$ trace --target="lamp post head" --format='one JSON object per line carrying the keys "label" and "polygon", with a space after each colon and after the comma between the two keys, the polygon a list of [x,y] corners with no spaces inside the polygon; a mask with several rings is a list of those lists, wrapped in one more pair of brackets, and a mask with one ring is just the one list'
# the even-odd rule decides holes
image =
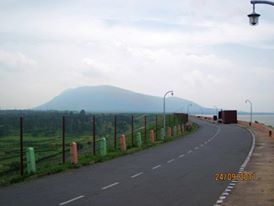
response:
{"label": "lamp post head", "polygon": [[254,10],[252,13],[248,15],[249,19],[249,21],[250,25],[254,26],[258,24],[259,20],[260,14],[257,14]]}
{"label": "lamp post head", "polygon": [[172,90],[171,94],[173,97],[174,94]]}

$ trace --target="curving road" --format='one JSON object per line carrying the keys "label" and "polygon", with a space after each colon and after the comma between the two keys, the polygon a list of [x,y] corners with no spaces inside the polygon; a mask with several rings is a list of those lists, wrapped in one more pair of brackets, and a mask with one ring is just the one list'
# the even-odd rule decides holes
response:
{"label": "curving road", "polygon": [[215,180],[215,174],[222,172],[232,172],[237,173],[241,165],[244,161],[250,149],[252,141],[252,137],[248,131],[234,125],[218,125],[195,119],[194,121],[200,125],[199,130],[195,133],[184,138],[137,153],[95,165],[85,167],[60,174],[44,177],[40,179],[11,186],[0,189],[0,205],[7,206],[53,205],[84,206],[119,205],[141,206],[155,205],[160,206],[173,205],[200,206],[214,205],[217,199],[227,186],[228,182],[220,182]]}

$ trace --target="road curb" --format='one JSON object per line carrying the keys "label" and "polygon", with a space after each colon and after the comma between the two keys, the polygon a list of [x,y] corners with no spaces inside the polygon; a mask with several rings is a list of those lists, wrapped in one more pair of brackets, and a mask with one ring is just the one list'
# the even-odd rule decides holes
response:
{"label": "road curb", "polygon": [[[224,202],[224,201],[231,193],[233,189],[236,185],[238,181],[239,180],[231,180],[228,185],[223,192],[219,197],[215,204],[212,206],[221,206]],[[252,144],[249,152],[247,156],[238,171],[238,174],[240,174],[244,172],[245,168],[250,160],[251,157],[254,151],[256,140],[255,134],[254,133],[251,129],[247,128],[246,129],[251,133],[252,137]]]}

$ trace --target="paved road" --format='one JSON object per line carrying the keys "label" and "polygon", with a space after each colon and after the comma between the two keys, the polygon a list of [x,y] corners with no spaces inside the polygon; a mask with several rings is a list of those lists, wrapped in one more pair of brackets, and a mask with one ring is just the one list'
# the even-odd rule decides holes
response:
{"label": "paved road", "polygon": [[222,172],[237,172],[247,155],[251,146],[252,140],[251,136],[247,130],[238,127],[234,125],[216,125],[204,121],[194,120],[200,125],[200,129],[196,133],[169,143],[137,153],[99,164],[85,167],[60,174],[44,177],[40,179],[0,189],[0,205],[7,206],[14,205],[19,206],[24,206],[37,205],[41,206],[58,205],[79,206],[124,205],[137,206],[160,205],[180,206],[184,205],[189,206],[202,206],[213,205],[224,190],[228,182],[215,182],[215,173]]}

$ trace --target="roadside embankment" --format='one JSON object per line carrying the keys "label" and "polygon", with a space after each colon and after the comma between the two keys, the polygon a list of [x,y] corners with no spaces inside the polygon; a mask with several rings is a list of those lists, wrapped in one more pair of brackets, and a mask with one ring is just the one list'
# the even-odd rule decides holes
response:
{"label": "roadside embankment", "polygon": [[[247,172],[256,173],[256,179],[247,181],[238,181],[235,188],[234,188],[229,196],[224,202],[221,206],[236,206],[240,205],[257,206],[274,206],[274,141],[273,128],[270,128],[262,124],[254,123],[250,126],[248,122],[238,121],[239,126],[251,129],[255,135],[256,139],[255,149],[251,158],[245,170]],[[272,136],[269,135],[271,130]]]}

